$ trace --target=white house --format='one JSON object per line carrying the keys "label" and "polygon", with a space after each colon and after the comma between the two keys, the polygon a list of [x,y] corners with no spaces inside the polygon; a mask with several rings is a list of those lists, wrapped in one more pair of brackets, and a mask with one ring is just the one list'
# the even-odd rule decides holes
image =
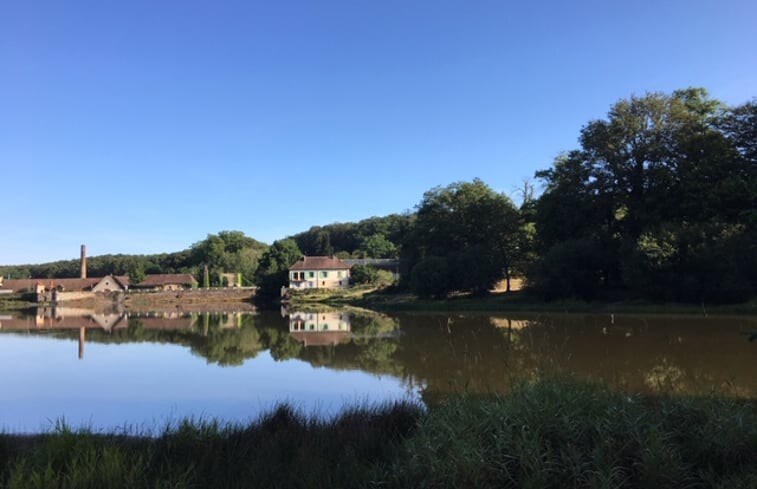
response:
{"label": "white house", "polygon": [[339,259],[325,256],[313,256],[309,257],[305,256],[296,262],[289,270],[289,287],[292,289],[333,288],[345,288],[349,287],[350,274],[350,266]]}

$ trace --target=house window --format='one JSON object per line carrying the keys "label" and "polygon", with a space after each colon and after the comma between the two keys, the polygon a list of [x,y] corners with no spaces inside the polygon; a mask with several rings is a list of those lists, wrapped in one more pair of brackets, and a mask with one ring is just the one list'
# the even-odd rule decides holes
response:
{"label": "house window", "polygon": [[344,277],[344,273],[343,271],[339,271],[338,274],[338,278],[340,278],[340,279]]}
{"label": "house window", "polygon": [[309,272],[308,273],[308,278],[314,278],[315,276],[315,272],[311,271]]}
{"label": "house window", "polygon": [[321,278],[327,278],[328,276],[328,272],[326,271],[321,271]]}

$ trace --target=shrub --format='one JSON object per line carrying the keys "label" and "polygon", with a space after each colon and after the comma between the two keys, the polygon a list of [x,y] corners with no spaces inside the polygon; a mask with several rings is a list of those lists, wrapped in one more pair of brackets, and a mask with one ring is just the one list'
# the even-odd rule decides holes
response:
{"label": "shrub", "polygon": [[430,257],[424,259],[415,265],[411,272],[410,285],[412,291],[421,297],[432,297],[443,298],[450,292],[451,288],[450,272],[447,259],[436,257]]}

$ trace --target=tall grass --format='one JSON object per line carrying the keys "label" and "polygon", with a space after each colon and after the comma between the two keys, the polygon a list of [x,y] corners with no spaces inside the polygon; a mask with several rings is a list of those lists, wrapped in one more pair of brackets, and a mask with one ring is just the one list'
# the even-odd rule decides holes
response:
{"label": "tall grass", "polygon": [[598,386],[567,381],[551,381],[519,385],[506,397],[483,400],[464,396],[453,398],[420,421],[418,429],[405,446],[405,453],[390,472],[392,485],[399,487],[654,488],[733,487],[757,487],[757,410],[753,403],[714,398],[699,399],[670,397],[649,399],[615,393]]}
{"label": "tall grass", "polygon": [[55,432],[28,439],[0,436],[1,488],[94,488],[391,487],[636,488],[757,487],[757,409],[754,402],[709,398],[644,398],[612,392],[599,386],[565,380],[520,384],[508,396],[480,398],[460,394],[426,410],[404,402],[380,407],[356,407],[329,421],[312,418],[283,405],[247,425],[230,425],[211,420],[183,421],[149,437],[74,431],[61,424]]}
{"label": "tall grass", "polygon": [[32,489],[105,488],[161,488],[334,487],[352,487],[368,478],[376,466],[385,465],[397,458],[403,440],[416,425],[422,411],[417,404],[397,403],[380,407],[362,407],[347,411],[335,419],[325,420],[307,417],[287,406],[281,406],[248,425],[225,424],[212,420],[188,420],[169,427],[156,437],[96,434],[89,430],[72,431],[63,424],[53,432],[22,443],[14,449],[7,442],[15,437],[4,437],[5,457],[0,487]]}

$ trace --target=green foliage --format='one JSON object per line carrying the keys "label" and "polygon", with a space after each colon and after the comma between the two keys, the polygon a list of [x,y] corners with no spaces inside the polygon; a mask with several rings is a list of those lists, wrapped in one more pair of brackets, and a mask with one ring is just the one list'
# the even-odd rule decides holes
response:
{"label": "green foliage", "polygon": [[376,279],[373,285],[382,286],[388,286],[394,284],[395,280],[394,276],[391,272],[384,270],[378,270]]}
{"label": "green foliage", "polygon": [[451,289],[451,282],[449,266],[447,258],[435,257],[427,257],[416,264],[412,270],[410,280],[410,286],[413,291],[421,297],[425,298],[429,297],[444,298]]}
{"label": "green foliage", "polygon": [[753,99],[752,101],[726,111],[717,122],[717,126],[734,145],[747,161],[754,165],[757,164],[757,99]]}
{"label": "green foliage", "polygon": [[353,284],[375,284],[378,280],[378,270],[373,267],[368,266],[364,265],[354,265],[350,270],[350,278]]}
{"label": "green foliage", "polygon": [[264,299],[269,300],[279,296],[281,287],[288,284],[288,271],[291,266],[303,256],[296,242],[292,239],[287,239],[274,242],[268,250],[262,255],[256,275],[256,284],[258,287],[258,291],[256,295]]}
{"label": "green foliage", "polygon": [[387,286],[394,283],[394,277],[391,272],[384,270],[380,270],[368,265],[354,265],[350,271],[350,276],[351,282],[355,284],[379,286]]}
{"label": "green foliage", "polygon": [[[580,132],[580,148],[558,156],[551,168],[535,174],[546,185],[543,195],[535,200],[532,184],[526,180],[518,191],[523,199],[520,209],[480,180],[459,182],[426,191],[414,214],[395,214],[358,221],[317,226],[279,242],[274,250],[238,231],[222,231],[178,253],[140,256],[111,254],[88,259],[89,276],[154,274],[188,272],[199,278],[204,265],[213,273],[204,285],[221,285],[220,272],[241,273],[244,284],[258,284],[260,297],[278,297],[279,288],[287,282],[287,268],[301,255],[334,255],[341,257],[400,257],[401,286],[424,296],[442,297],[453,291],[485,294],[500,278],[527,273],[527,286],[545,298],[609,299],[616,298],[695,302],[734,302],[750,299],[757,290],[757,101],[730,108],[709,97],[704,89],[690,88],[668,94],[651,93],[616,102],[603,120],[590,121]],[[0,267],[0,275],[7,277],[78,277],[78,259],[43,264]],[[374,283],[387,279],[368,271],[358,271],[353,280],[359,283]]]}
{"label": "green foliage", "polygon": [[[410,288],[421,296],[443,296],[452,291],[466,291],[476,293],[486,293],[514,265],[521,253],[521,225],[519,213],[509,198],[495,192],[478,178],[472,182],[461,182],[427,191],[418,207],[417,218],[412,230],[412,235],[403,248],[405,267],[410,270]],[[428,279],[434,283],[425,284]]]}
{"label": "green foliage", "polygon": [[129,282],[132,286],[140,283],[145,280],[146,275],[141,265],[137,264],[128,272]]}
{"label": "green foliage", "polygon": [[748,299],[755,292],[757,255],[740,253],[735,248],[736,243],[748,250],[755,250],[754,210],[757,206],[757,182],[751,158],[753,147],[748,142],[755,120],[753,104],[728,110],[701,89],[686,89],[667,94],[654,93],[619,101],[611,109],[606,120],[591,121],[581,132],[581,148],[558,158],[552,169],[536,173],[546,184],[546,190],[536,205],[536,245],[540,258],[529,274],[529,282],[546,297],[596,297],[614,293],[658,300],[730,302]]}
{"label": "green foliage", "polygon": [[221,231],[217,235],[209,234],[206,239],[191,246],[191,259],[194,264],[207,266],[215,278],[210,280],[213,286],[220,286],[221,282],[219,277],[219,273],[241,273],[244,280],[251,282],[257,270],[259,261],[263,253],[267,249],[266,245],[246,236],[240,231]]}
{"label": "green foliage", "polygon": [[396,251],[392,253],[392,249],[399,249],[404,241],[404,237],[414,221],[414,214],[392,214],[384,217],[373,217],[354,223],[336,223],[323,226],[315,226],[304,232],[291,236],[305,255],[312,256],[324,256],[337,255],[344,258],[352,256],[361,257],[365,256],[378,257],[372,254],[377,253],[383,257],[396,257]]}
{"label": "green foliage", "polygon": [[534,289],[546,299],[551,300],[559,298],[576,298],[584,300],[591,300],[597,298],[605,278],[605,262],[604,251],[598,242],[589,238],[567,240],[552,246],[537,264],[538,269],[532,272],[532,276],[536,278]]}
{"label": "green foliage", "polygon": [[383,234],[377,233],[366,238],[357,253],[362,257],[371,258],[396,258],[398,250],[397,246],[386,238]]}
{"label": "green foliage", "polygon": [[[206,239],[192,245],[191,249],[170,253],[151,255],[106,255],[87,257],[88,276],[101,277],[109,274],[116,275],[130,275],[136,272],[139,279],[139,270],[146,274],[175,273],[190,273],[199,279],[203,266],[207,265],[213,273],[226,272],[241,273],[246,283],[251,283],[257,268],[258,260],[268,246],[246,236],[241,231],[221,231],[217,235],[209,234]],[[80,263],[78,259],[52,262],[38,265],[0,266],[0,275],[6,277],[11,276],[15,278],[37,277],[52,278],[74,278],[80,275]]]}

